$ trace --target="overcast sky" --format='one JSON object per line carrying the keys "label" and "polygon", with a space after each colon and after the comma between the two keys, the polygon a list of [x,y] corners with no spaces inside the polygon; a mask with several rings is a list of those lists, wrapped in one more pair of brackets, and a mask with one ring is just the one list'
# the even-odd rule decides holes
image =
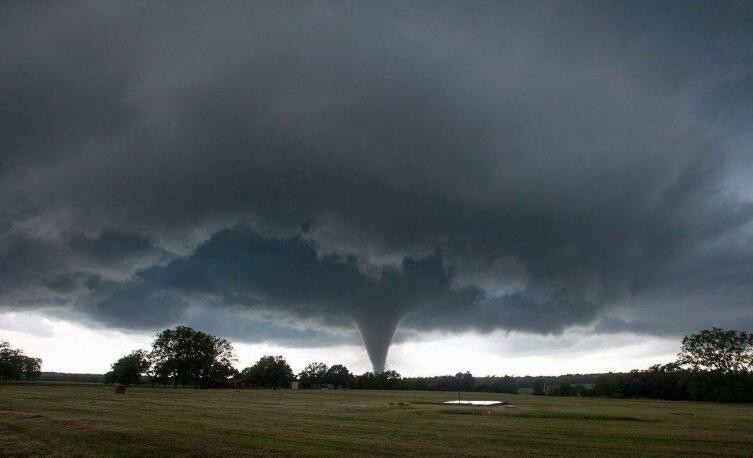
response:
{"label": "overcast sky", "polygon": [[309,361],[344,362],[357,371],[389,367],[409,375],[440,374],[467,368],[478,374],[542,374],[633,369],[671,360],[683,335],[711,325],[753,331],[753,5],[749,2],[185,2],[4,2],[0,11],[0,336],[44,359],[44,370],[104,372],[121,353],[148,346],[156,331],[183,323],[236,342],[240,368],[269,351],[288,355],[297,370]]}

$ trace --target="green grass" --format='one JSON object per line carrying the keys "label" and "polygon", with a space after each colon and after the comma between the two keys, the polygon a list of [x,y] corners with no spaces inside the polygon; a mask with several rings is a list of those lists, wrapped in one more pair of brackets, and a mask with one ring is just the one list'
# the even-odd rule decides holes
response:
{"label": "green grass", "polygon": [[161,388],[129,388],[125,395],[114,394],[109,386],[67,385],[36,386],[0,385],[0,456],[106,456],[245,455],[471,455],[560,456],[753,455],[753,405],[729,405],[704,403],[472,394],[465,395],[476,399],[498,399],[510,402],[517,407],[448,407],[440,402],[458,396],[454,393],[379,391],[202,390]]}

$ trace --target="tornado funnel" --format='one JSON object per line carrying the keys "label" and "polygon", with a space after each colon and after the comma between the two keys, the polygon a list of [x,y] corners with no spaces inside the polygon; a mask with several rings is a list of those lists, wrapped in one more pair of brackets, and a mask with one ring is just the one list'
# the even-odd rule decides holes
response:
{"label": "tornado funnel", "polygon": [[389,313],[384,315],[378,315],[376,314],[354,318],[354,322],[358,328],[375,373],[380,373],[384,371],[388,352],[390,346],[400,318]]}

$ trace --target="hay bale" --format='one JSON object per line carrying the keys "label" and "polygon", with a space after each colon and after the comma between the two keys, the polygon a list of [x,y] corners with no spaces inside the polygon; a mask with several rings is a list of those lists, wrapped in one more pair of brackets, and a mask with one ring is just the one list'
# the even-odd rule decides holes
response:
{"label": "hay bale", "polygon": [[115,384],[114,387],[114,392],[118,394],[124,394],[126,391],[126,385],[119,384]]}

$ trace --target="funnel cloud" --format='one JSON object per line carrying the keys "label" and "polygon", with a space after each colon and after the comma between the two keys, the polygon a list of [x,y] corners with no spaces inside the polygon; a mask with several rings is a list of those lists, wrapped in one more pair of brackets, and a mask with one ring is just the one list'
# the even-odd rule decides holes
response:
{"label": "funnel cloud", "polygon": [[383,372],[385,369],[388,351],[393,339],[399,320],[393,316],[376,316],[369,318],[362,318],[355,320],[357,326],[371,362],[374,372],[379,373]]}
{"label": "funnel cloud", "polygon": [[675,336],[713,325],[753,331],[753,155],[751,149],[753,82],[753,9],[749,2],[533,2],[384,2],[365,4],[243,2],[124,4],[82,1],[70,4],[5,2],[0,8],[0,101],[0,311],[32,311],[97,327],[148,332],[184,323],[244,342],[267,342],[298,347],[363,343],[376,372],[389,367],[389,346],[431,333],[490,333],[498,331],[556,335],[574,327],[595,334],[626,333]]}

